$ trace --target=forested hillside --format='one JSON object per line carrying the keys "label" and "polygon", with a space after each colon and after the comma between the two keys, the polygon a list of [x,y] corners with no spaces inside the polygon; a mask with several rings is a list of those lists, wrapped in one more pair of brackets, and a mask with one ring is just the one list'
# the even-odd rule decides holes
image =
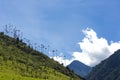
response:
{"label": "forested hillside", "polygon": [[0,80],[83,80],[68,69],[64,67],[62,65],[45,55],[43,53],[36,50],[35,50],[29,46],[21,40],[20,41],[19,37],[13,38],[9,36],[4,34],[4,32],[1,32],[0,35]]}

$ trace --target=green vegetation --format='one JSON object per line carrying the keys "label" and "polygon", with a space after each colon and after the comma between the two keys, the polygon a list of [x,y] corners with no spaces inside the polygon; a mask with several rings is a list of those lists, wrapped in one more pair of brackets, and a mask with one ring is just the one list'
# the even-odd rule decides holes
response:
{"label": "green vegetation", "polygon": [[18,39],[20,38],[13,38],[3,34],[5,33],[3,32],[1,32],[0,35],[0,80],[83,80],[68,69],[64,67],[60,64],[42,53],[33,49],[26,45],[26,43],[22,42],[23,41]]}

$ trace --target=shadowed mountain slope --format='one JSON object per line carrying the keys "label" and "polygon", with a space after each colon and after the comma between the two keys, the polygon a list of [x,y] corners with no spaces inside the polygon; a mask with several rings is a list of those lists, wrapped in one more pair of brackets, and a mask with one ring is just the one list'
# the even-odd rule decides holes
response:
{"label": "shadowed mountain slope", "polygon": [[99,65],[95,66],[88,76],[87,77],[86,79],[89,80],[120,80],[120,49],[118,50],[112,55],[108,58],[100,63]]}

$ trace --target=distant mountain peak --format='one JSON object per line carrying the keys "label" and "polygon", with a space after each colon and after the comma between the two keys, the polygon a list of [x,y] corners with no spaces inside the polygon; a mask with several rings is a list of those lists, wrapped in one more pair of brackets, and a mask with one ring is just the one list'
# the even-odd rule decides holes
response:
{"label": "distant mountain peak", "polygon": [[90,72],[91,69],[92,68],[88,66],[81,62],[77,60],[74,60],[69,66],[68,64],[68,68],[78,75],[84,77]]}

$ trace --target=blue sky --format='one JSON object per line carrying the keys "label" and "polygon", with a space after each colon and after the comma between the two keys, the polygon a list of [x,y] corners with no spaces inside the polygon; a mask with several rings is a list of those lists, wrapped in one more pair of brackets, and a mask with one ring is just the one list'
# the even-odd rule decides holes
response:
{"label": "blue sky", "polygon": [[2,31],[2,26],[10,23],[16,25],[18,29],[19,29],[23,32],[25,37],[26,37],[32,41],[38,43],[38,44],[43,43],[51,45],[52,48],[58,49],[60,54],[62,53],[67,56],[68,59],[71,59],[73,55],[73,52],[79,52],[83,50],[79,47],[81,45],[77,44],[82,41],[84,37],[84,33],[81,31],[84,29],[88,28],[88,27],[94,30],[97,34],[97,38],[104,37],[108,42],[109,45],[111,40],[112,41],[117,42],[120,40],[120,31],[119,33],[120,27],[120,15],[119,17],[120,11],[120,1],[118,0],[70,0],[0,0],[0,28]]}

